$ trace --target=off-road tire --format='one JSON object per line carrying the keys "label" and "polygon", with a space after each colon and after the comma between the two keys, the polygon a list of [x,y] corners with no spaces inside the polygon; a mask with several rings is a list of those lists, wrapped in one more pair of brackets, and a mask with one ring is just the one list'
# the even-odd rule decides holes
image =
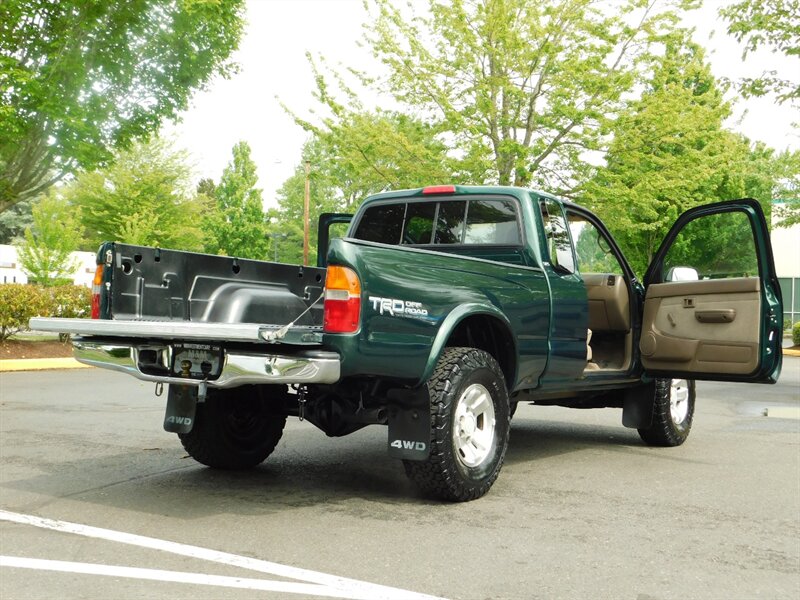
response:
{"label": "off-road tire", "polygon": [[[432,376],[427,383],[431,402],[431,437],[430,456],[424,461],[403,461],[407,475],[424,493],[437,498],[452,501],[467,501],[479,498],[488,492],[498,475],[502,466],[509,440],[510,422],[509,400],[504,376],[496,360],[487,352],[473,348],[458,347],[445,349]],[[464,455],[464,448],[472,441],[469,434],[474,433],[492,440],[479,449],[476,445],[476,454]],[[465,417],[465,407],[476,393],[478,399],[477,418],[472,411]],[[456,423],[458,410],[461,415]]]}
{"label": "off-road tire", "polygon": [[[655,379],[653,417],[651,427],[637,430],[641,438],[646,444],[653,446],[668,447],[679,446],[685,442],[691,430],[695,405],[695,380]],[[676,394],[683,398],[684,391],[678,391],[672,382],[681,382],[681,387],[685,384],[685,400],[676,400]],[[680,402],[685,402],[685,406],[680,406]]]}
{"label": "off-road tire", "polygon": [[227,470],[241,470],[254,467],[262,462],[272,453],[281,437],[286,421],[286,415],[275,412],[273,407],[282,405],[277,397],[268,399],[260,388],[253,386],[243,386],[227,390],[210,390],[205,401],[198,403],[193,428],[188,434],[178,434],[184,448],[193,459],[209,467]]}

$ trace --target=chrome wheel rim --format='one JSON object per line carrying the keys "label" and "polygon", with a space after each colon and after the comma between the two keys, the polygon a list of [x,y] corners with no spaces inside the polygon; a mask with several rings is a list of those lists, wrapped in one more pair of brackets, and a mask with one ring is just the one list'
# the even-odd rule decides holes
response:
{"label": "chrome wheel rim", "polygon": [[687,417],[689,410],[689,388],[688,381],[684,379],[672,379],[670,385],[670,393],[669,397],[670,403],[670,410],[671,418],[674,424],[680,424],[684,422]]}
{"label": "chrome wheel rim", "polygon": [[461,463],[467,467],[473,468],[485,461],[491,452],[495,433],[495,412],[491,395],[486,387],[480,384],[473,384],[466,388],[458,400],[455,411],[453,427],[453,438],[455,453]]}

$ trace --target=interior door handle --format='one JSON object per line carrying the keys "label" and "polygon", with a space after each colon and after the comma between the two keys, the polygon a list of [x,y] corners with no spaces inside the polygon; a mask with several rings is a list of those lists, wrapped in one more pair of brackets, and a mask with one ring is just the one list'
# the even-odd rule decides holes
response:
{"label": "interior door handle", "polygon": [[729,323],[733,322],[736,316],[736,309],[717,309],[715,310],[699,310],[695,312],[695,319],[701,323]]}

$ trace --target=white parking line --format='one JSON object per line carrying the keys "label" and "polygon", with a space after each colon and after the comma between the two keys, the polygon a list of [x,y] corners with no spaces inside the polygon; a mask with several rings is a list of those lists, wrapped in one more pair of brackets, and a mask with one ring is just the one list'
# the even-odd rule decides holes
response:
{"label": "white parking line", "polygon": [[76,562],[47,560],[21,557],[0,556],[0,567],[7,567],[106,576],[156,581],[268,591],[350,599],[367,598],[367,596],[353,595],[345,591],[315,584],[209,575],[204,574],[139,568]]}
{"label": "white parking line", "polygon": [[[371,600],[444,600],[432,596],[299,568],[194,546],[117,531],[0,510],[0,521],[7,521],[67,533],[147,548],[292,579],[303,581],[303,584],[263,580],[263,584],[289,586],[278,591],[319,595],[325,589],[330,592],[327,596],[345,598]],[[194,576],[198,575],[78,563],[74,563],[5,557],[0,566],[16,566],[20,568],[43,568],[48,565],[45,570],[67,570],[52,568],[59,565],[76,565],[84,569],[93,569],[92,574],[110,574],[107,569],[127,569],[132,573],[146,574],[171,573],[175,575]],[[245,579],[201,576],[215,580],[246,581],[262,581]],[[11,565],[6,563],[9,559],[26,562],[27,566],[20,564]],[[290,586],[299,586],[305,589],[294,592]],[[106,572],[98,572],[102,567]],[[306,589],[317,590],[312,593]],[[212,582],[205,585],[217,585]],[[145,579],[153,577],[138,577]]]}

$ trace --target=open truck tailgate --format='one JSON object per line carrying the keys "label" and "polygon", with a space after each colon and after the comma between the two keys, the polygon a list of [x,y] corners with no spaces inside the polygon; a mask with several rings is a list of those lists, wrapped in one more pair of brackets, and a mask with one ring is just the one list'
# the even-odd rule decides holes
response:
{"label": "open truck tailgate", "polygon": [[155,320],[108,320],[86,319],[44,318],[32,318],[29,327],[34,330],[85,336],[163,340],[167,341],[186,340],[209,342],[263,343],[273,343],[278,342],[291,345],[319,345],[322,341],[322,326],[296,325],[287,329],[279,325],[240,323],[223,323]]}
{"label": "open truck tailgate", "polygon": [[225,388],[248,384],[300,384],[307,383],[332,384],[340,379],[340,357],[338,353],[321,349],[322,327],[308,326],[280,327],[276,325],[201,323],[174,321],[105,320],[45,318],[34,318],[30,322],[31,329],[72,334],[75,358],[83,363],[126,373],[144,381],[184,385]]}

